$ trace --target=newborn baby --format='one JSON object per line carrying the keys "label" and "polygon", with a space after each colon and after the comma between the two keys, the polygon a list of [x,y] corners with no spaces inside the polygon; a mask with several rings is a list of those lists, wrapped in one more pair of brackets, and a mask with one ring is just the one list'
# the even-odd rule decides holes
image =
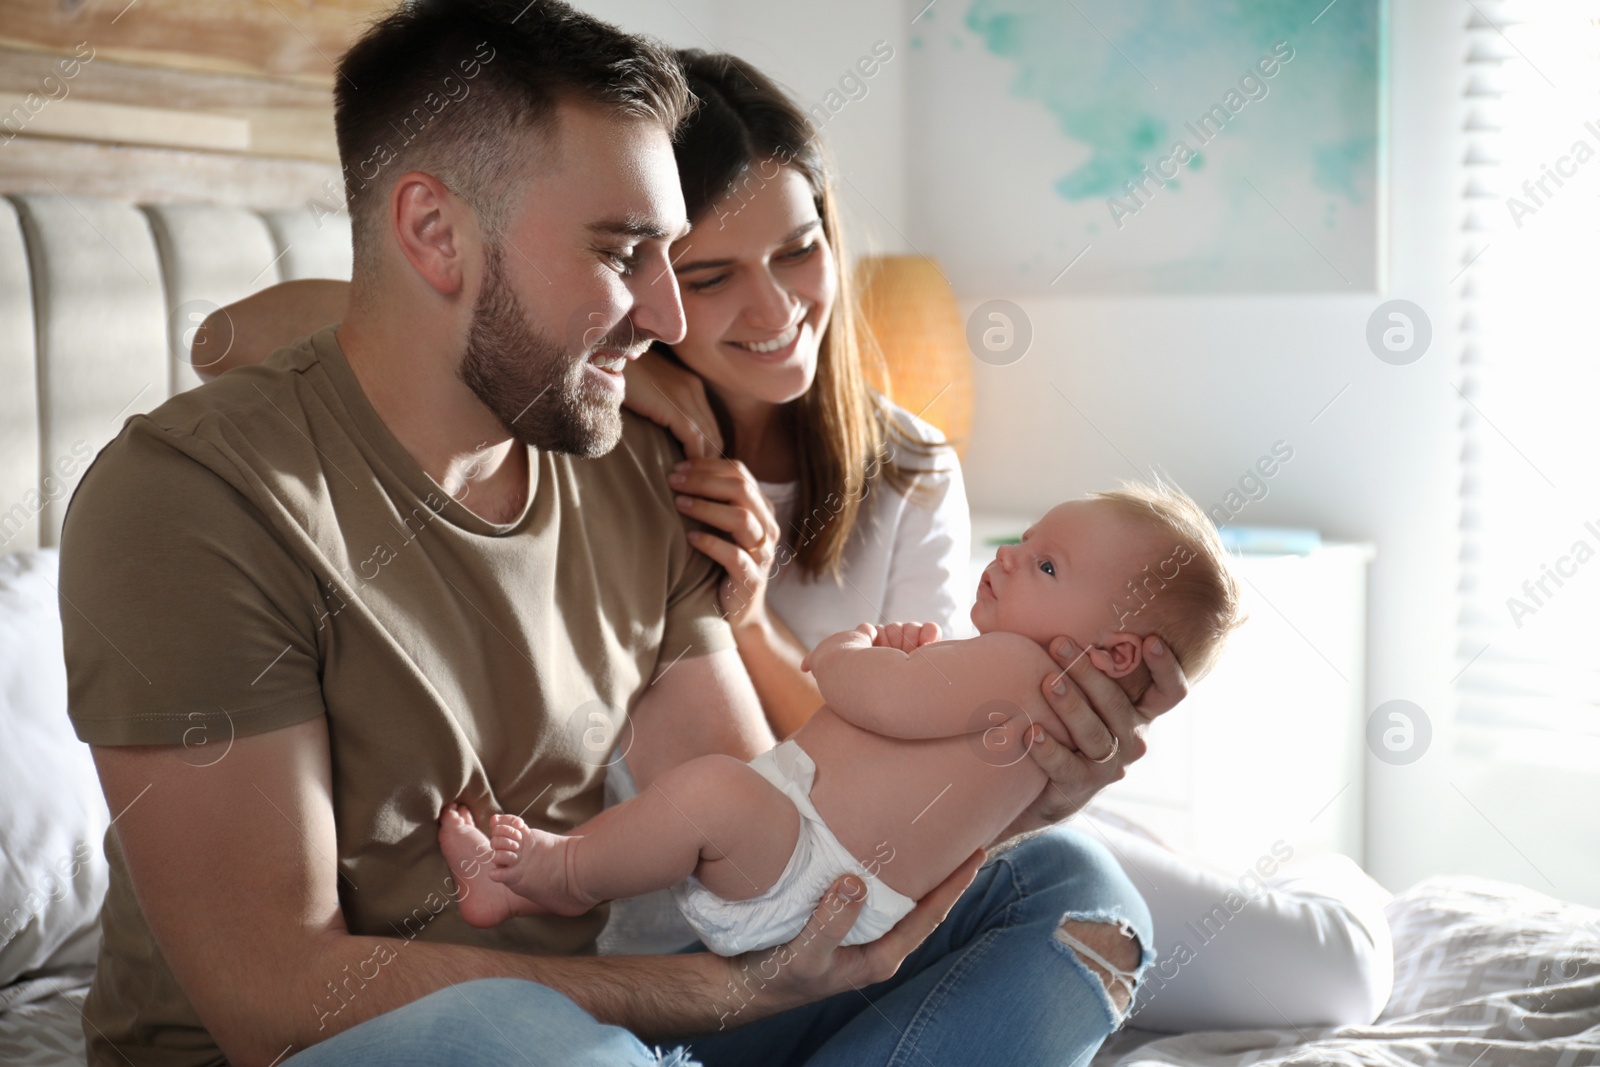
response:
{"label": "newborn baby", "polygon": [[[1037,727],[1069,747],[1073,743],[1040,693],[1039,680],[1058,668],[1045,647],[1064,633],[1136,701],[1151,680],[1142,662],[1142,637],[1158,632],[1194,683],[1208,671],[1240,618],[1238,591],[1216,532],[1200,508],[1175,488],[1135,485],[1058,505],[997,556],[981,577],[971,617],[980,637],[942,642],[934,625],[864,625],[821,641],[801,666],[813,674],[827,704],[788,739],[747,763],[723,754],[695,757],[660,775],[648,789],[565,836],[531,828],[513,814],[492,817],[492,862],[482,874],[514,891],[511,913],[580,915],[602,902],[670,887],[681,910],[709,949],[726,957],[786,942],[799,933],[830,884],[851,870],[868,886],[865,904],[844,945],[867,943],[885,934],[968,856],[994,839],[1037,798],[1049,779],[1026,751]],[[454,805],[445,811],[440,838],[454,869],[473,832],[470,813]],[[474,908],[470,892],[461,902],[466,920],[484,926],[507,917],[507,907]]]}

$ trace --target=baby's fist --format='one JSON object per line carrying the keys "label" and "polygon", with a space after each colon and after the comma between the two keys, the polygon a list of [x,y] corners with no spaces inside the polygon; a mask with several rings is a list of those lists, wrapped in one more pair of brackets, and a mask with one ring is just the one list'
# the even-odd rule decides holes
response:
{"label": "baby's fist", "polygon": [[937,623],[909,623],[892,623],[880,628],[874,642],[875,646],[895,648],[908,654],[925,644],[937,643],[943,636]]}

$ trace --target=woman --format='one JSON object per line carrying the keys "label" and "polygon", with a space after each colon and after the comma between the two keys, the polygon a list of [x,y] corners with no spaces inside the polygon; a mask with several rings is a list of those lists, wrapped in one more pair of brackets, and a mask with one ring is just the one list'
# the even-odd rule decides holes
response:
{"label": "woman", "polygon": [[[677,154],[692,231],[672,252],[689,330],[681,342],[648,355],[628,370],[627,405],[673,431],[689,457],[671,477],[684,512],[726,535],[694,534],[693,545],[727,569],[721,600],[776,736],[791,734],[822,702],[799,662],[820,638],[863,621],[932,620],[952,634],[967,631],[969,525],[960,467],[935,430],[865,387],[865,364],[827,170],[807,118],[762,74],[735,58],[690,51],[680,54],[701,107],[680,137]],[[276,287],[228,309],[242,339],[288,341],[343,316],[343,283],[301,282]],[[1194,868],[1124,833],[1109,839],[1142,893],[1159,898],[1212,888]],[[608,949],[671,948],[693,940],[668,903],[664,916],[652,915],[649,900],[614,905]],[[1209,947],[1182,972],[1164,983],[1138,1025],[1160,1029],[1159,1011],[1177,1003],[1203,963],[1224,955]],[[1181,673],[1170,663],[1139,710],[1148,718],[1172,706],[1184,695]],[[1040,849],[1078,838],[1071,831],[1055,830],[991,861],[1021,864]],[[608,782],[608,802],[632,794],[626,764],[617,759]],[[265,357],[271,344],[236,352],[212,370]],[[1314,970],[1325,960],[1289,953],[1295,967]],[[1323,908],[1328,929],[1340,928],[1337,902]],[[1233,1025],[1238,1005],[1226,1005],[1216,1025]],[[1272,1026],[1284,1019],[1243,1003]],[[1164,917],[1175,926],[1194,915]]]}
{"label": "woman", "polygon": [[[696,535],[698,547],[729,570],[722,600],[776,735],[791,734],[822,701],[798,661],[822,638],[861,622],[934,621],[951,637],[970,632],[969,516],[960,467],[934,428],[863,388],[854,312],[827,173],[807,118],[759,72],[730,56],[680,53],[701,107],[680,137],[677,157],[693,234],[673,252],[689,333],[653,366],[648,356],[628,381],[629,398],[688,444],[703,436],[716,456],[691,460],[679,486],[685,513],[730,533],[728,540]],[[1381,892],[1354,864],[1332,860],[1274,880],[1272,890],[1231,920],[1215,943],[1163,960],[1136,1004],[1131,1024],[1152,1030],[1267,1027],[1371,1022],[1386,1002],[1392,967]],[[1205,917],[1238,886],[1104,814],[1083,821],[1112,849],[1150,905],[1158,933]],[[616,907],[602,949],[617,952],[693,939],[664,893]],[[789,233],[781,205],[796,194],[814,199],[823,237]],[[738,351],[798,325],[798,336],[770,362]],[[878,442],[890,461],[878,482],[846,480]],[[614,763],[608,802],[633,795],[625,764]],[[823,338],[811,369],[804,363],[806,329]],[[822,507],[827,490],[846,496],[842,510]],[[1272,1003],[1250,992],[1248,979],[1271,991]],[[821,240],[832,243],[832,264],[819,260]]]}
{"label": "woman", "polygon": [[722,598],[748,670],[779,738],[793,732],[823,701],[799,663],[809,648],[837,628],[832,603],[842,587],[858,620],[954,619],[961,613],[967,566],[968,516],[958,463],[936,430],[865,386],[870,338],[859,325],[826,166],[808,120],[759,71],[729,56],[679,53],[701,106],[679,137],[676,153],[692,234],[672,251],[687,323],[686,338],[629,368],[628,402],[687,441],[704,436],[709,454],[690,460],[678,483],[685,513],[731,534],[696,544],[729,572]]}

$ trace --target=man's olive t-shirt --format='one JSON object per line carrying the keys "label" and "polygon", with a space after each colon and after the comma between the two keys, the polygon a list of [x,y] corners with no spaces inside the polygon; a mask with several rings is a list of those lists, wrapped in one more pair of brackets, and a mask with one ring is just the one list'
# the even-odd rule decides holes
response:
{"label": "man's olive t-shirt", "polygon": [[[61,590],[72,721],[81,740],[96,745],[183,745],[187,762],[227,775],[230,740],[325,716],[330,738],[341,906],[351,932],[545,954],[589,953],[607,914],[517,919],[487,931],[465,925],[435,835],[442,805],[460,799],[483,825],[493,811],[519,813],[537,828],[568,830],[601,810],[605,762],[618,732],[658,665],[735,646],[717,607],[717,568],[689,545],[664,475],[683,454],[663,430],[626,412],[620,445],[595,460],[529,451],[536,482],[523,514],[507,525],[489,524],[442,490],[404,450],[370,406],[329,327],[257,367],[241,368],[131,420],[88,472],[69,509],[63,534]],[[190,1065],[222,1058],[172,976],[138,908],[113,826],[105,841],[111,871],[98,969],[85,1010],[91,1062]],[[314,1011],[336,1012],[357,991],[341,973]]]}

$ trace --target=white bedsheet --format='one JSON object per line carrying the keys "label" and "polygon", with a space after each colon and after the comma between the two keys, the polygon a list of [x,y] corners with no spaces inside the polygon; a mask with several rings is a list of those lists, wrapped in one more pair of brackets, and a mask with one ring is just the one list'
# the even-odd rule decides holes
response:
{"label": "white bedsheet", "polygon": [[26,978],[0,988],[0,1063],[10,1067],[79,1067],[86,1061],[81,1008],[89,988],[92,970],[76,969],[44,977]]}
{"label": "white bedsheet", "polygon": [[1395,940],[1395,992],[1374,1026],[1327,1029],[1209,1032],[1161,1036],[1131,1030],[1115,1035],[1095,1058],[1093,1067],[1313,1067],[1395,1067],[1425,1064],[1441,1067],[1588,1067],[1600,1063],[1600,910],[1568,904],[1523,887],[1479,879],[1456,877],[1431,879],[1396,897],[1386,909]]}

